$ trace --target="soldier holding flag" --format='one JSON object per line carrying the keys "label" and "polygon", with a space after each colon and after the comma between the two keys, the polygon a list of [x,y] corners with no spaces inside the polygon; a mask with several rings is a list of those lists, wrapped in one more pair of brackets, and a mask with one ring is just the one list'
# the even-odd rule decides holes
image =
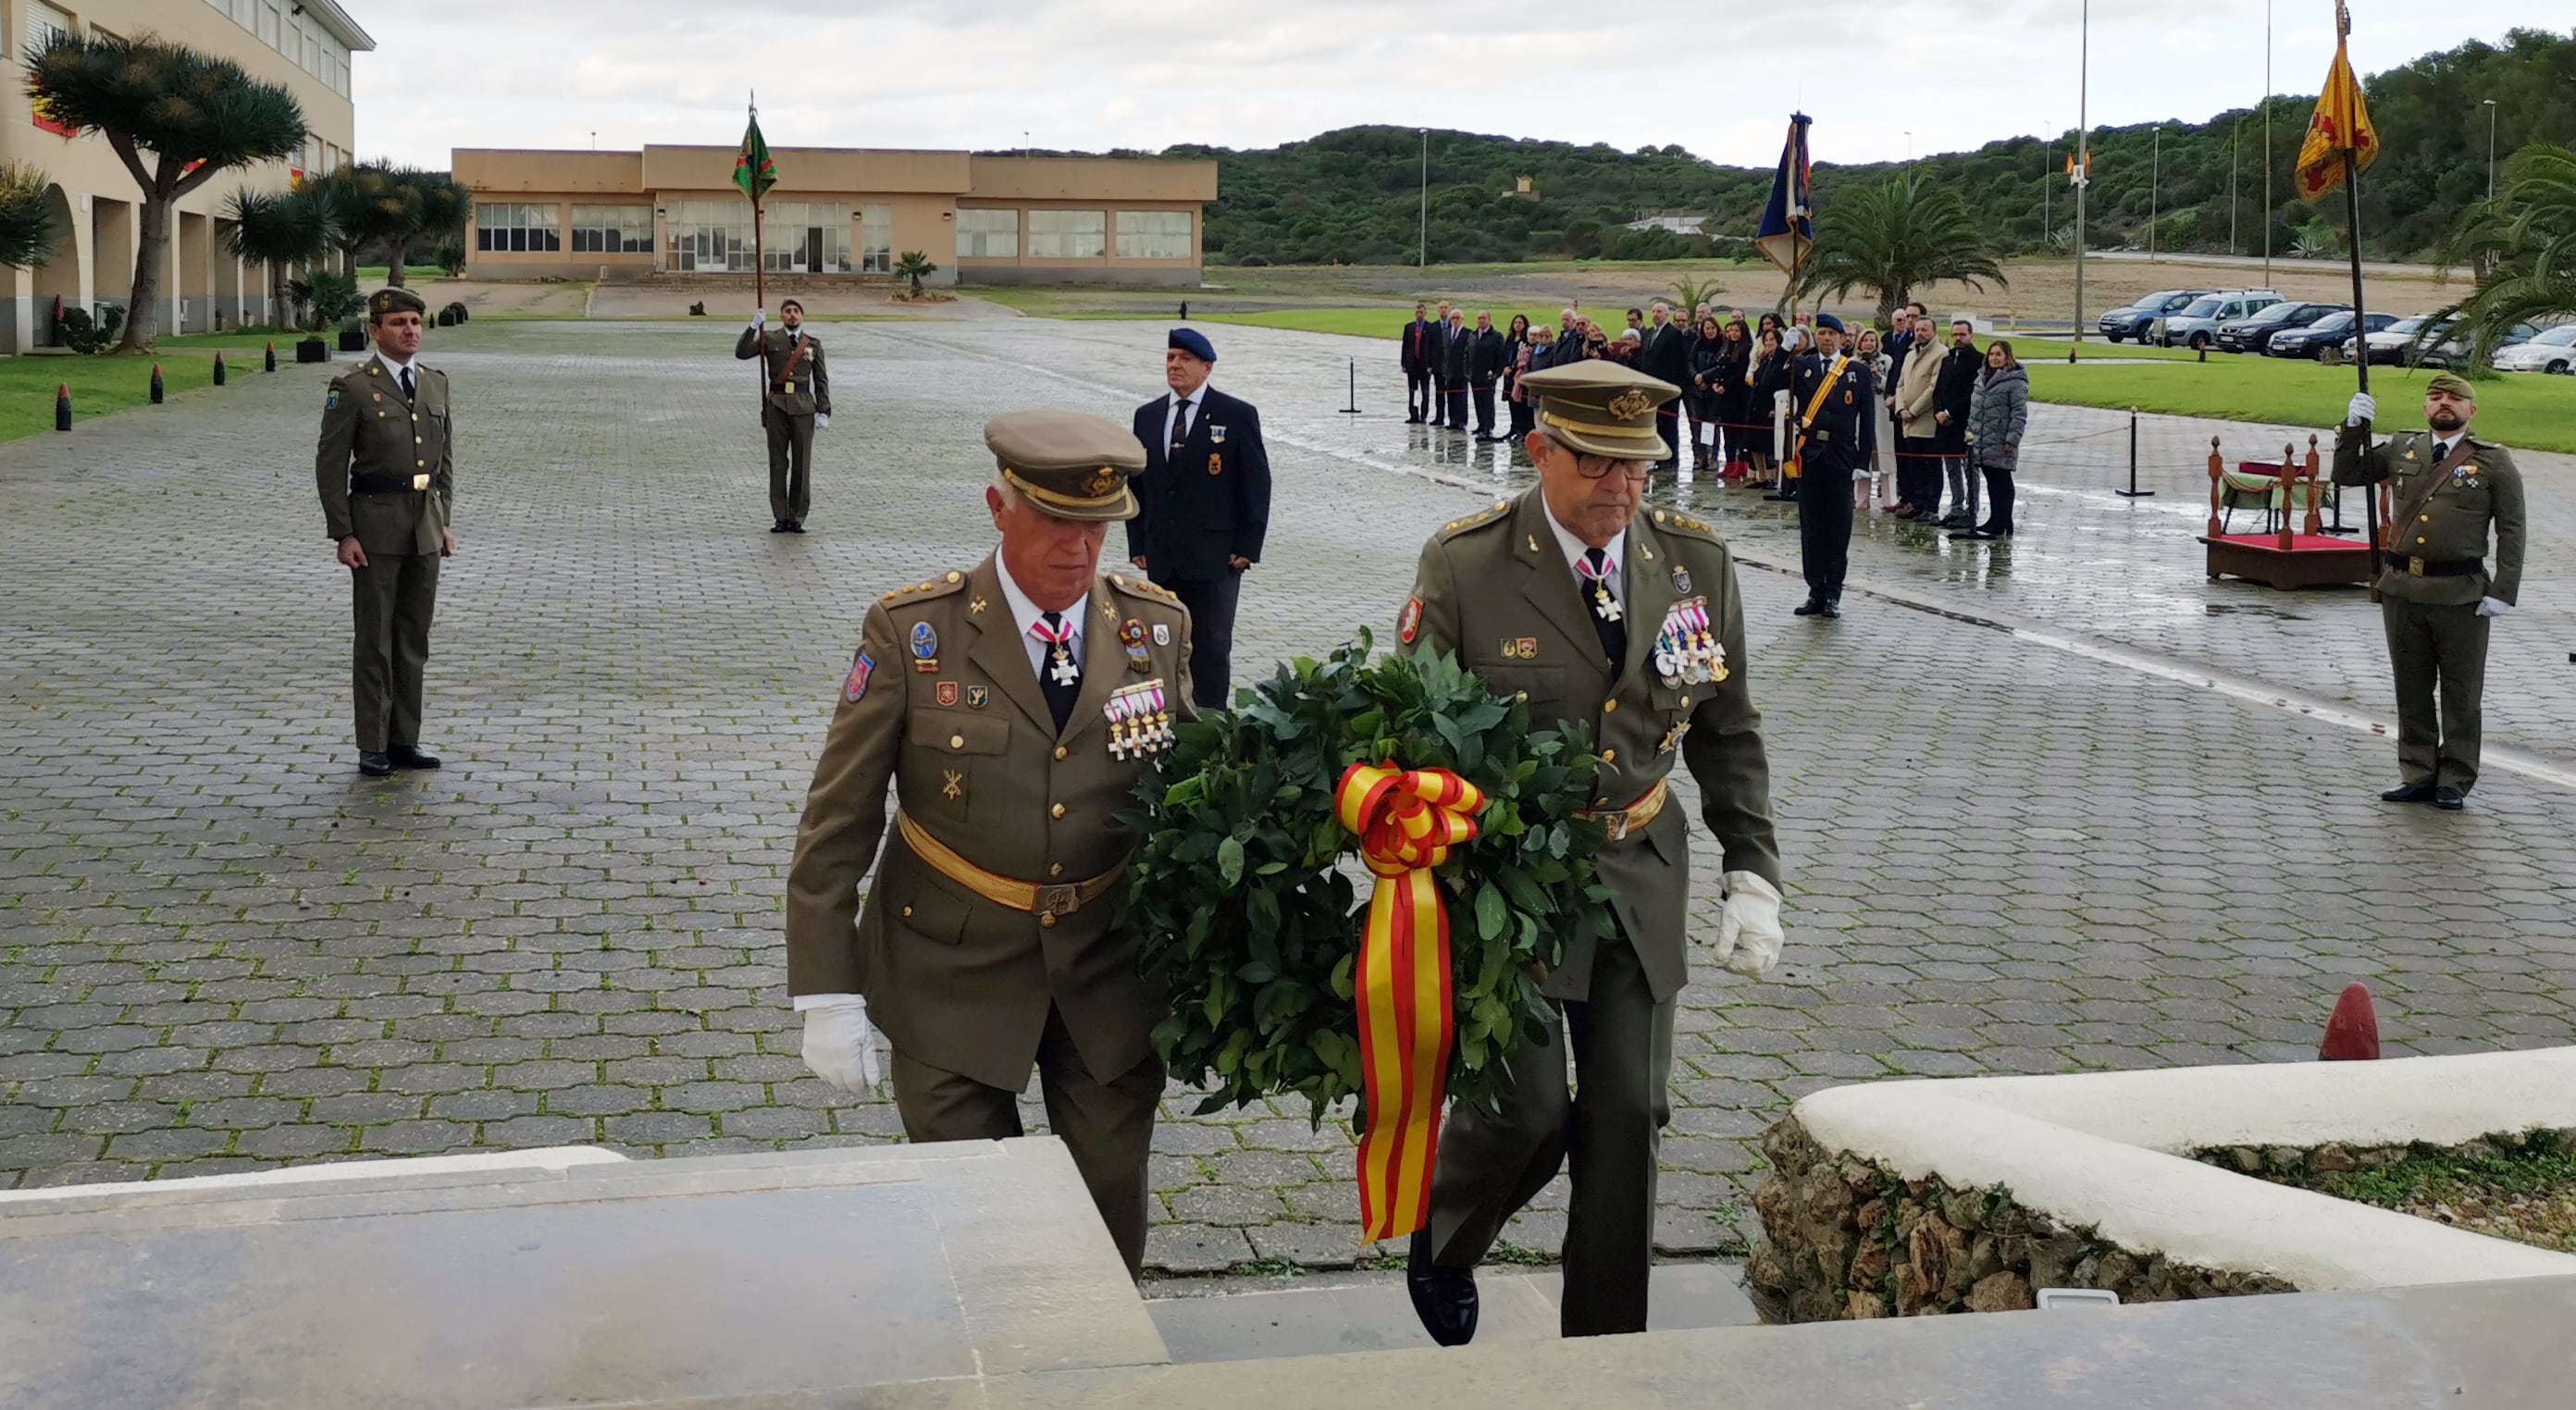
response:
{"label": "soldier holding flag", "polygon": [[763,265],[760,258],[762,198],[777,181],[776,167],[758,126],[754,108],[732,179],[754,206],[755,310],[734,351],[738,360],[761,359],[760,414],[767,441],[773,533],[802,533],[811,500],[811,458],[814,432],[829,427],[831,411],[828,372],[821,342],[803,327],[804,311],[800,302],[792,298],[781,301],[779,329],[768,328]]}

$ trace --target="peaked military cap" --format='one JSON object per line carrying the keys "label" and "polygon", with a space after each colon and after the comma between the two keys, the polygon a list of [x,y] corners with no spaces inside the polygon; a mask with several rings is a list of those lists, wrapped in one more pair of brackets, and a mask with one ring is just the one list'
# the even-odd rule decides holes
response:
{"label": "peaked military cap", "polygon": [[368,300],[370,321],[380,321],[392,313],[404,311],[425,315],[427,311],[426,301],[410,288],[389,286],[378,290]]}
{"label": "peaked military cap", "polygon": [[1518,385],[1540,396],[1537,419],[1550,438],[1579,453],[1628,460],[1664,460],[1674,454],[1658,428],[1657,408],[1681,395],[1678,387],[1612,360],[1592,360],[1552,367],[1524,375]]}
{"label": "peaked military cap", "polygon": [[1003,414],[987,422],[984,435],[1004,480],[1042,511],[1060,519],[1087,522],[1133,519],[1139,507],[1126,481],[1145,466],[1145,451],[1131,429],[1092,415],[1056,410],[1034,410]]}
{"label": "peaked military cap", "polygon": [[2446,372],[2436,374],[2427,381],[2425,390],[2429,393],[2440,392],[2473,402],[2477,399],[2474,386],[2464,378]]}

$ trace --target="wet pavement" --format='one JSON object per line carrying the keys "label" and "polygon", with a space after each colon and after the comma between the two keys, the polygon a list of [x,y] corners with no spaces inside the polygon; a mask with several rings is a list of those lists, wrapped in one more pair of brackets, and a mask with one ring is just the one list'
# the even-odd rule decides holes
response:
{"label": "wet pavement", "polygon": [[[838,417],[821,439],[813,534],[769,536],[753,397],[726,326],[479,322],[431,343],[457,388],[462,552],[445,573],[425,741],[450,767],[380,782],[357,777],[346,746],[346,599],[313,503],[307,447],[323,399],[318,368],[236,380],[219,401],[122,415],[0,454],[0,1184],[201,1173],[301,1160],[584,1141],[658,1155],[892,1139],[891,1104],[846,1098],[803,1073],[778,950],[780,894],[795,817],[863,609],[877,591],[976,560],[989,546],[981,420],[1009,407],[1062,404],[1122,418],[1160,383],[1157,324],[1021,321],[831,326]],[[1758,1129],[1805,1090],[1864,1078],[2306,1058],[2342,982],[2371,982],[2392,1053],[2568,1043],[2576,991],[2576,784],[2570,769],[2569,457],[2522,456],[2535,513],[2523,609],[2497,628],[2487,735],[2498,756],[2464,816],[2376,803],[2393,772],[2377,623],[2361,595],[2207,583],[2198,550],[2209,423],[2157,419],[2141,429],[2143,501],[2125,501],[2126,417],[2034,407],[2019,539],[1974,546],[1865,516],[1842,622],[1801,622],[1789,507],[1693,484],[1662,492],[1717,519],[1747,560],[1748,668],[1766,720],[1790,888],[1788,963],[1763,985],[1700,966],[1684,996],[1660,1240],[1675,1255],[1734,1247]],[[1389,348],[1325,336],[1223,327],[1217,384],[1261,406],[1278,481],[1270,548],[1245,589],[1236,676],[1394,620],[1425,533],[1528,476],[1503,453],[1405,426]],[[1348,1137],[1287,1107],[1192,1118],[1179,1091],[1156,1141],[1158,1269],[1347,1264],[1358,1256]],[[1545,1255],[1562,1232],[1561,1186],[1512,1228],[1516,1246]],[[1695,939],[1708,939],[1717,859],[1701,841]],[[1351,356],[1372,357],[1356,415],[1342,415]],[[2228,425],[2230,448],[2281,438]]]}

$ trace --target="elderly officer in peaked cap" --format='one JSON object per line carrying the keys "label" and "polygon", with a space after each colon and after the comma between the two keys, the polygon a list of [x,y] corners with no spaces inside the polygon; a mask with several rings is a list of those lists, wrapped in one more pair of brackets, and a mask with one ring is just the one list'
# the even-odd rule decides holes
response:
{"label": "elderly officer in peaked cap", "polygon": [[419,364],[426,302],[409,288],[389,287],[372,294],[367,306],[374,351],[364,362],[332,378],[326,393],[315,463],[317,489],[338,562],[351,572],[353,595],[353,688],[356,742],[361,773],[379,778],[397,769],[437,769],[441,761],[420,748],[424,673],[442,558],[455,554],[457,543],[450,522],[454,494],[449,389],[444,373]]}
{"label": "elderly officer in peaked cap", "polygon": [[1261,556],[1270,509],[1270,471],[1257,412],[1250,404],[1206,386],[1217,354],[1208,340],[1193,328],[1175,328],[1168,334],[1165,367],[1170,392],[1136,408],[1133,431],[1147,458],[1136,485],[1139,508],[1126,533],[1130,561],[1190,609],[1196,644],[1191,673],[1199,706],[1213,708],[1227,704],[1233,628],[1242,578]]}
{"label": "elderly officer in peaked cap", "polygon": [[[1097,570],[1108,524],[1137,512],[1128,482],[1145,458],[1130,432],[1096,416],[1033,410],[993,418],[985,433],[999,470],[984,498],[1001,543],[982,563],[885,594],[868,610],[801,821],[787,888],[789,991],[805,1016],[804,1059],[819,1076],[853,1093],[879,1084],[875,1028],[889,1039],[895,1102],[912,1141],[995,1139],[1022,1134],[1016,1102],[1035,1066],[1052,1128],[1065,1142],[1131,1275],[1140,1267],[1147,1226],[1147,1150],[1165,1072],[1150,1039],[1165,1006],[1138,969],[1136,937],[1111,927],[1112,899],[1138,838],[1116,819],[1145,761],[1169,745],[1175,724],[1189,717],[1190,617],[1172,595],[1137,577]],[[885,810],[889,780],[898,802],[890,834]],[[857,888],[876,864],[863,909]]]}
{"label": "elderly officer in peaked cap", "polygon": [[1563,1015],[1508,1059],[1512,1079],[1497,1109],[1454,1103],[1440,1138],[1429,1225],[1413,1237],[1407,1284],[1427,1330],[1445,1346],[1468,1341],[1478,1319],[1473,1269],[1514,1215],[1571,1159],[1572,1197],[1564,1242],[1563,1334],[1573,1337],[1645,1329],[1660,1128],[1666,1123],[1676,1000],[1687,976],[1688,840],[1667,781],[1677,762],[1698,782],[1703,819],[1723,850],[1724,903],[1715,940],[1721,964],[1747,976],[1768,973],[1781,952],[1779,869],[1759,715],[1749,689],[1742,608],[1732,555],[1709,524],[1673,512],[1640,513],[1652,466],[1673,456],[1656,413],[1679,389],[1612,361],[1587,361],[1530,373],[1521,384],[1538,399],[1537,426],[1525,441],[1540,483],[1520,497],[1446,526],[1427,543],[1397,628],[1401,642],[1453,654],[1498,692],[1526,700],[1534,725],[1584,724],[1601,749],[1590,814],[1610,835],[1596,865],[1613,891],[1614,935],[1565,953],[1542,986]]}
{"label": "elderly officer in peaked cap", "polygon": [[[2473,435],[2476,395],[2470,382],[2445,372],[2428,379],[2423,405],[2428,430],[2401,433],[2374,447],[2370,441],[2376,401],[2366,392],[2354,396],[2335,448],[2334,483],[2367,486],[2392,480],[2394,514],[2388,526],[2379,588],[2399,715],[2400,785],[2380,795],[2389,802],[2428,802],[2445,811],[2460,811],[2479,773],[2482,691],[2490,622],[2507,614],[2517,601],[2526,539],[2524,484],[2508,450]],[[2494,564],[2486,562],[2492,530]]]}

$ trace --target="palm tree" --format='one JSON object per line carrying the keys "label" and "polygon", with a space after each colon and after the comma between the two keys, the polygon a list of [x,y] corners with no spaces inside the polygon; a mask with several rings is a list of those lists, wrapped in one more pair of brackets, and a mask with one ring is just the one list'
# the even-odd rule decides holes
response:
{"label": "palm tree", "polygon": [[131,306],[117,352],[148,352],[159,333],[161,293],[175,202],[229,169],[285,158],[299,152],[308,136],[300,107],[286,87],[253,79],[240,65],[153,37],[127,39],[95,31],[82,37],[57,30],[42,49],[28,56],[25,88],[40,115],[77,131],[102,133],[142,192]]}
{"label": "palm tree", "polygon": [[2507,162],[2507,180],[2494,200],[2470,207],[2441,252],[2444,269],[2465,265],[2484,269],[2471,293],[2435,314],[2427,328],[2456,317],[2457,327],[2444,333],[2467,343],[2471,369],[2487,368],[2491,355],[2516,324],[2576,318],[2576,150],[2542,142],[2517,151]]}
{"label": "palm tree", "polygon": [[47,193],[51,184],[47,174],[31,165],[12,163],[0,166],[0,266],[24,269],[44,263],[58,248],[62,232],[55,225]]}
{"label": "palm tree", "polygon": [[473,206],[470,191],[446,172],[408,172],[407,184],[417,194],[410,207],[414,218],[410,229],[389,238],[389,283],[397,287],[405,284],[405,262],[412,247],[426,241],[434,248],[439,241],[461,236]]}
{"label": "palm tree", "polygon": [[1915,287],[1952,280],[1981,291],[1990,283],[2008,288],[2009,280],[1993,254],[1994,246],[1955,190],[1929,188],[1909,172],[1885,182],[1844,191],[1817,219],[1818,235],[1803,264],[1793,297],[1823,293],[1838,299],[1857,287],[1874,291],[1881,320],[1909,301]]}
{"label": "palm tree", "polygon": [[316,261],[332,249],[338,236],[331,203],[311,190],[264,192],[245,189],[235,192],[227,206],[231,224],[223,233],[227,252],[246,262],[266,264],[270,272],[270,308],[277,327],[291,327],[287,290],[289,267]]}
{"label": "palm tree", "polygon": [[1680,316],[1687,320],[1700,303],[1714,301],[1723,290],[1723,283],[1717,277],[1699,278],[1684,275],[1670,286],[1677,297]]}
{"label": "palm tree", "polygon": [[896,275],[908,277],[910,281],[910,297],[917,298],[922,296],[922,282],[924,278],[937,272],[939,266],[929,260],[924,252],[918,251],[903,252],[891,270]]}

